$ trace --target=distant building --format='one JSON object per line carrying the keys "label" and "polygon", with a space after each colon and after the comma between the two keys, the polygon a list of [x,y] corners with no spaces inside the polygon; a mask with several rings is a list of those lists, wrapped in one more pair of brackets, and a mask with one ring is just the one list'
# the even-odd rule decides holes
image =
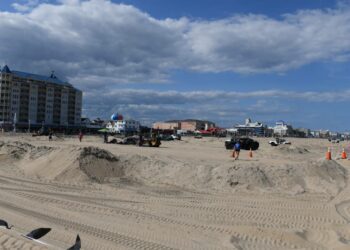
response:
{"label": "distant building", "polygon": [[193,119],[188,119],[184,120],[174,120],[163,122],[158,122],[154,123],[152,127],[155,129],[170,130],[174,130],[174,129],[178,130],[194,132],[198,130],[207,130],[215,127],[215,123],[210,121]]}
{"label": "distant building", "polygon": [[332,133],[328,130],[314,130],[316,131],[311,131],[310,133],[312,137],[317,138],[329,138],[331,134]]}
{"label": "distant building", "polygon": [[293,130],[292,126],[289,125],[284,122],[285,121],[279,120],[281,121],[277,121],[275,127],[273,127],[274,134],[277,136],[289,136],[293,135]]}
{"label": "distant building", "polygon": [[155,123],[154,123],[152,127],[153,129],[168,130],[177,130],[181,127],[181,123],[179,122],[157,122]]}
{"label": "distant building", "polygon": [[90,125],[91,124],[91,120],[90,119],[86,117],[82,117],[81,120],[81,126],[85,126],[86,127]]}
{"label": "distant building", "polygon": [[215,127],[215,123],[214,122],[202,120],[189,119],[187,120],[181,121],[181,129],[193,132],[197,130],[207,130]]}
{"label": "distant building", "polygon": [[330,131],[328,130],[319,130],[319,137],[322,138],[329,138],[330,136]]}
{"label": "distant building", "polygon": [[229,134],[234,135],[238,134],[238,129],[234,128],[230,128],[226,129],[226,132]]}
{"label": "distant building", "polygon": [[95,118],[97,119],[93,119],[91,122],[92,125],[100,127],[105,127],[107,123],[106,121],[99,118]]}
{"label": "distant building", "polygon": [[321,137],[320,136],[320,132],[318,131],[311,131],[310,133],[312,137],[317,138]]}
{"label": "distant building", "polygon": [[140,122],[134,120],[128,119],[130,120],[123,120],[111,121],[107,124],[106,128],[115,133],[135,133],[139,131],[140,129]]}
{"label": "distant building", "polygon": [[235,129],[237,129],[238,133],[242,135],[254,135],[263,136],[264,134],[264,127],[262,123],[258,122],[252,122],[250,118],[248,118],[245,120],[245,124],[241,125],[239,124],[234,126]]}
{"label": "distant building", "polygon": [[15,124],[19,127],[25,128],[31,125],[33,127],[46,125],[60,127],[76,126],[81,124],[82,100],[82,92],[74,87],[70,84],[59,79],[53,73],[49,76],[45,76],[18,71],[11,71],[6,64],[0,72],[0,123],[3,127]]}
{"label": "distant building", "polygon": [[99,118],[92,120],[88,119],[90,118],[83,117],[82,119],[81,117],[81,127],[83,127],[89,129],[102,129],[104,126],[104,121]]}
{"label": "distant building", "polygon": [[265,126],[264,131],[264,136],[267,137],[273,137],[274,135],[274,131],[273,127],[269,127]]}
{"label": "distant building", "polygon": [[310,129],[304,128],[298,128],[294,130],[294,134],[296,137],[305,138],[309,137],[311,136],[311,132]]}

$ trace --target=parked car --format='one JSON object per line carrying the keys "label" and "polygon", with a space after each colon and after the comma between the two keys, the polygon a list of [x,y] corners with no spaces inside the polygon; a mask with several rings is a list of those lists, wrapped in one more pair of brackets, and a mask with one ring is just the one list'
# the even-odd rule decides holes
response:
{"label": "parked car", "polygon": [[130,145],[137,145],[139,139],[138,136],[132,136],[124,138],[119,142],[119,144]]}
{"label": "parked car", "polygon": [[173,135],[175,134],[167,135],[162,134],[159,136],[161,140],[165,141],[180,140],[181,140],[181,135]]}
{"label": "parked car", "polygon": [[269,143],[271,146],[286,145],[290,145],[291,143],[291,142],[284,139],[278,138],[273,139],[275,140],[270,140]]}
{"label": "parked car", "polygon": [[41,127],[40,129],[32,134],[33,137],[38,136],[48,136],[50,133],[49,129],[44,127]]}
{"label": "parked car", "polygon": [[328,138],[328,141],[332,143],[340,143],[340,141],[344,141],[342,139],[344,138],[340,138],[336,136],[332,136]]}
{"label": "parked car", "polygon": [[225,141],[225,145],[226,149],[233,149],[233,148],[237,141],[239,141],[241,145],[241,149],[246,150],[251,150],[249,149],[256,150],[259,148],[259,142],[256,141],[250,138],[246,137],[242,138],[232,138],[228,140]]}

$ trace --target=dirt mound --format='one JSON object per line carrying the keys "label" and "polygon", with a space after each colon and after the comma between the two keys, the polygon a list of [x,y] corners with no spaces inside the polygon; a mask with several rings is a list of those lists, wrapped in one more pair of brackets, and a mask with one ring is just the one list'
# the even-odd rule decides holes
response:
{"label": "dirt mound", "polygon": [[44,155],[52,151],[53,149],[52,147],[42,146],[36,147],[28,143],[20,142],[16,141],[14,142],[10,142],[4,143],[6,142],[0,142],[0,151],[10,157],[16,159],[22,159],[29,155],[30,159],[35,159]]}
{"label": "dirt mound", "polygon": [[166,162],[155,157],[147,157],[136,155],[132,155],[125,158],[121,157],[120,162],[124,167],[125,176],[129,179],[149,185],[168,185],[175,186],[187,189],[204,190],[231,191],[237,189],[261,189],[267,191],[296,194],[308,192],[320,193],[324,193],[334,196],[346,186],[346,171],[341,165],[334,161],[327,161],[301,162],[293,164],[267,165],[255,162],[237,162],[234,166],[190,165],[183,162],[168,159]]}
{"label": "dirt mound", "polygon": [[279,147],[278,145],[278,150],[284,152],[282,153],[295,154],[304,154],[309,153],[309,150],[306,148],[299,147],[291,145],[280,145]]}
{"label": "dirt mound", "polygon": [[34,148],[35,147],[27,143],[19,142],[13,142],[9,143],[1,142],[0,145],[0,149],[3,154],[7,154],[7,156],[8,156],[15,159],[22,159],[30,150]]}
{"label": "dirt mound", "polygon": [[232,187],[234,187],[241,184],[242,185],[250,185],[256,187],[270,187],[273,185],[266,174],[264,170],[258,166],[254,166],[240,167],[236,166],[228,169],[227,182]]}
{"label": "dirt mound", "polygon": [[136,181],[151,185],[167,185],[176,186],[187,189],[202,190],[232,191],[238,189],[250,190],[251,189],[260,189],[266,191],[278,192],[296,194],[308,192],[319,193],[324,193],[333,196],[342,190],[346,185],[346,171],[341,165],[334,161],[321,161],[297,163],[298,164],[265,165],[256,162],[252,163],[248,162],[238,162],[233,166],[193,165],[168,160],[166,162],[152,157],[131,156],[127,159],[124,159],[125,171],[126,176]]}
{"label": "dirt mound", "polygon": [[120,160],[108,151],[99,148],[93,147],[87,147],[82,149],[79,159],[79,166],[82,171],[92,180],[100,182],[106,182],[109,178],[122,177],[124,176],[124,167]]}
{"label": "dirt mound", "polygon": [[335,161],[322,160],[315,162],[311,163],[306,169],[305,167],[305,172],[306,188],[313,191],[322,189],[326,192],[330,194],[335,195],[341,191],[346,185],[347,170],[342,166]]}
{"label": "dirt mound", "polygon": [[229,172],[227,181],[230,186],[237,186],[241,185],[249,188],[260,187],[270,189],[277,191],[293,193],[316,192],[326,193],[330,195],[335,195],[343,189],[346,185],[346,169],[334,161],[328,161],[322,160],[322,161],[298,163],[299,164],[289,164],[277,166],[263,166],[255,164],[246,166],[243,165],[234,167],[228,169]]}
{"label": "dirt mound", "polygon": [[[191,163],[173,158],[161,158],[161,156],[143,156],[135,154],[129,154],[117,156],[103,149],[95,147],[82,147],[73,146],[59,148],[36,146],[25,143],[0,143],[0,151],[8,154],[25,175],[45,179],[66,182],[97,182],[101,183],[118,182],[121,178],[130,182],[136,182],[151,186],[174,186],[186,189],[212,191],[227,191],[261,189],[265,191],[284,192],[296,194],[307,192],[325,193],[331,195],[335,195],[346,186],[346,171],[341,165],[334,161],[299,161],[292,163],[276,163],[269,165],[254,161],[241,161],[219,164],[200,162]],[[284,150],[295,150],[302,152],[307,152],[298,148],[287,148]]]}

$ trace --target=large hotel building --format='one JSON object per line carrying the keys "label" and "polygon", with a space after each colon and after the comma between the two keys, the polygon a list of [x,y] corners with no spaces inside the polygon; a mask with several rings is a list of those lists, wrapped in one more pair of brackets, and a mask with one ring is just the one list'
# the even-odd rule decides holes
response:
{"label": "large hotel building", "polygon": [[15,126],[25,128],[29,126],[35,127],[44,126],[57,127],[71,127],[79,126],[81,122],[82,102],[82,92],[74,87],[70,84],[59,79],[53,73],[49,76],[45,76],[17,71],[10,70],[8,66],[4,66],[0,72],[0,125],[3,127],[17,125]]}

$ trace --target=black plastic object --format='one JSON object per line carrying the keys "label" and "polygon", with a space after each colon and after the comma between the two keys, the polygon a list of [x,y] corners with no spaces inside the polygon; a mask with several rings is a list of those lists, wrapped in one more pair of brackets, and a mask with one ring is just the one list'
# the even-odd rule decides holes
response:
{"label": "black plastic object", "polygon": [[12,224],[10,227],[9,225],[6,221],[2,220],[0,220],[0,226],[3,226],[7,228],[7,229],[11,229],[12,228]]}
{"label": "black plastic object", "polygon": [[40,228],[36,229],[32,231],[26,235],[27,238],[34,239],[36,240],[41,238],[51,231],[51,228]]}
{"label": "black plastic object", "polygon": [[81,248],[81,240],[79,234],[78,234],[76,238],[76,241],[74,245],[68,249],[66,250],[80,250]]}

